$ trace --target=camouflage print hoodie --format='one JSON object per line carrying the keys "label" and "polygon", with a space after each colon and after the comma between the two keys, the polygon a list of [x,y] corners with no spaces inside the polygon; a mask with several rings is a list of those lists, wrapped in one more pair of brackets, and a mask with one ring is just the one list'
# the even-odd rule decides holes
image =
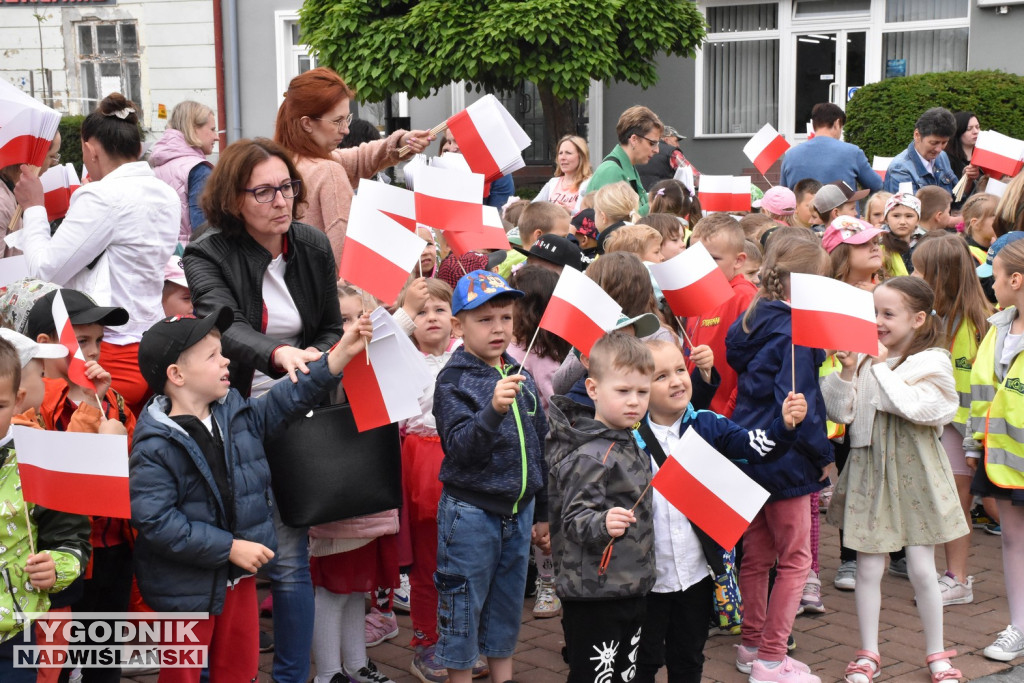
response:
{"label": "camouflage print hoodie", "polygon": [[654,538],[652,496],[645,496],[635,511],[637,522],[629,527],[624,535],[616,539],[606,574],[598,575],[603,552],[611,538],[605,526],[606,512],[613,507],[632,508],[651,480],[650,458],[639,448],[630,431],[612,429],[594,419],[594,411],[563,396],[554,396],[549,405],[549,431],[545,450],[549,469],[548,485],[550,530],[555,568],[556,593],[563,599],[590,600],[645,596],[655,583]]}

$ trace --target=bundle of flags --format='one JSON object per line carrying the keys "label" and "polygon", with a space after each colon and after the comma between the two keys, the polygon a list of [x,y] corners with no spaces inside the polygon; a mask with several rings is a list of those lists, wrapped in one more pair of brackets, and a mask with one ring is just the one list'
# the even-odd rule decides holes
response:
{"label": "bundle of flags", "polygon": [[39,177],[44,191],[44,203],[48,218],[51,222],[65,216],[69,208],[71,195],[82,185],[72,163],[52,167]]}
{"label": "bundle of flags", "polygon": [[454,137],[462,154],[473,172],[482,174],[488,183],[526,166],[521,154],[531,143],[531,139],[494,95],[488,94],[447,120],[447,127]]}
{"label": "bundle of flags", "polygon": [[4,79],[0,79],[0,167],[18,164],[26,164],[34,166],[43,166],[52,141],[56,135],[61,115],[56,111],[44,105]]}

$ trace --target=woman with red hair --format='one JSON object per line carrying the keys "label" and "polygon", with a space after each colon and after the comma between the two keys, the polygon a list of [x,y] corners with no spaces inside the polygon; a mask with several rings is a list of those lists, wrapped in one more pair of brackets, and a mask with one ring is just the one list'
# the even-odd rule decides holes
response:
{"label": "woman with red hair", "polygon": [[[337,73],[327,67],[318,67],[293,78],[277,115],[274,140],[292,154],[306,191],[307,206],[300,220],[325,232],[330,240],[336,261],[340,265],[352,196],[360,179],[369,178],[413,154],[422,152],[434,137],[426,131],[397,131],[385,138],[345,149],[338,149],[338,145],[348,132],[348,126],[352,119],[350,101],[354,93]],[[400,155],[398,149],[406,145],[410,150],[404,155]]]}

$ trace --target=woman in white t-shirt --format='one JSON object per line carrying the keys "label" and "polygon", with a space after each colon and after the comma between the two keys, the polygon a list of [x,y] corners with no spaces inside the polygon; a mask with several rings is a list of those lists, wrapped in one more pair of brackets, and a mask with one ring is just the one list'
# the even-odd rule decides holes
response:
{"label": "woman in white t-shirt", "polygon": [[575,135],[566,135],[561,138],[557,147],[556,167],[555,176],[545,184],[533,201],[547,201],[560,205],[574,215],[579,211],[580,199],[585,192],[589,180],[592,174],[587,143],[583,138]]}

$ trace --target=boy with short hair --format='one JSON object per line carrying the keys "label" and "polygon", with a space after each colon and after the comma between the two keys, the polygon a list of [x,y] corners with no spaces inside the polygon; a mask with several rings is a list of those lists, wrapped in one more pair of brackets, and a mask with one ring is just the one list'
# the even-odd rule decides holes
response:
{"label": "boy with short hair", "polygon": [[[691,237],[691,245],[702,243],[730,283],[734,294],[730,300],[692,320],[687,320],[688,334],[694,346],[708,345],[714,354],[714,366],[720,377],[720,385],[711,401],[710,410],[730,417],[735,406],[737,385],[737,373],[727,364],[725,341],[729,328],[735,320],[745,312],[757,291],[757,287],[750,282],[745,275],[746,255],[746,240],[742,227],[727,214],[710,214],[698,222]],[[692,372],[693,362],[689,365]]]}
{"label": "boy with short hair", "polygon": [[823,226],[828,226],[836,218],[841,215],[846,215],[858,217],[857,202],[867,197],[870,191],[866,189],[855,191],[843,181],[836,181],[822,186],[816,193],[813,202],[813,206],[821,218]]}
{"label": "boy with short hair", "polygon": [[[4,568],[4,582],[19,589],[17,602],[8,589],[0,590],[0,677],[6,683],[35,682],[37,671],[31,668],[14,668],[13,646],[27,644],[19,636],[27,624],[22,618],[25,612],[46,612],[50,605],[49,595],[65,589],[83,573],[89,558],[89,521],[87,517],[48,510],[24,500],[17,464],[16,449],[10,430],[13,416],[38,407],[32,403],[42,399],[38,389],[30,394],[21,384],[22,369],[43,358],[55,358],[61,355],[51,346],[44,347],[17,333],[4,329],[0,341],[0,433],[5,435],[0,441],[0,508],[5,519],[7,535],[0,550],[0,567]],[[35,528],[26,528],[25,506]],[[34,543],[36,554],[30,549]]]}
{"label": "boy with short hair", "polygon": [[941,187],[934,185],[927,185],[920,188],[915,195],[921,202],[921,212],[919,227],[926,231],[946,229],[950,219],[950,210],[952,202],[952,195]]}
{"label": "boy with short hair", "polygon": [[515,266],[525,261],[526,257],[524,252],[528,252],[536,240],[545,235],[568,236],[571,230],[570,215],[568,211],[559,205],[549,202],[541,201],[529,203],[522,212],[517,223],[521,243],[522,251],[510,250],[506,258],[498,267],[498,274],[507,280]]}
{"label": "boy with short hair", "polygon": [[[713,608],[714,578],[724,574],[723,549],[654,490],[653,496],[655,551],[658,560],[655,584],[647,599],[647,614],[643,627],[637,664],[636,683],[653,683],[657,671],[667,663],[670,681],[700,681],[704,658],[702,653]],[[691,428],[726,458],[753,463],[770,460],[789,449],[796,439],[796,429],[807,412],[804,396],[792,394],[785,399],[781,416],[766,430],[748,430],[711,411],[695,410],[691,404],[692,389],[684,358],[678,346],[659,340],[648,340],[647,345],[652,354],[654,367],[648,413],[637,429],[644,448],[653,461],[655,471],[662,465],[685,431]],[[706,571],[710,565],[713,576]]]}
{"label": "boy with short hair", "polygon": [[790,219],[790,226],[809,228],[821,222],[813,205],[815,195],[822,185],[818,180],[806,178],[799,181],[793,189],[796,201],[796,208]]}
{"label": "boy with short hair", "polygon": [[[294,382],[282,381],[258,399],[245,399],[229,385],[228,361],[221,353],[220,334],[232,324],[233,315],[226,306],[203,318],[176,316],[158,322],[143,335],[139,348],[139,369],[156,396],[148,403],[136,430],[130,461],[130,487],[133,522],[139,533],[135,549],[135,567],[139,589],[146,603],[157,611],[210,613],[193,628],[200,645],[209,645],[210,680],[256,680],[258,660],[258,612],[253,574],[273,558],[276,541],[271,517],[270,472],[263,446],[264,438],[283,429],[287,421],[310,410],[337,384],[342,370],[361,349],[372,328],[367,315],[351,326],[338,343]],[[159,681],[200,681],[201,668],[162,669]]]}
{"label": "boy with short hair", "polygon": [[592,348],[586,389],[594,404],[593,411],[565,397],[553,396],[549,407],[551,430],[546,447],[549,467],[550,523],[557,592],[563,607],[563,622],[569,683],[600,680],[627,680],[636,660],[645,612],[645,597],[655,583],[654,536],[651,496],[640,497],[652,479],[649,460],[634,440],[632,430],[647,411],[653,365],[652,355],[640,339],[620,332],[612,332],[599,339]]}
{"label": "boy with short hair", "polygon": [[450,683],[469,683],[479,653],[487,657],[493,682],[512,680],[512,659],[520,626],[531,540],[544,550],[548,544],[547,521],[533,522],[547,519],[547,469],[542,450],[548,427],[536,385],[505,351],[512,339],[513,301],[524,294],[510,287],[501,276],[478,269],[460,278],[455,289],[452,304],[454,334],[463,338],[463,348],[456,350],[436,381],[433,412],[444,455],[439,476],[443,486],[438,508],[438,539],[436,583],[439,592],[438,617],[440,636],[435,648],[438,662],[448,669]]}

